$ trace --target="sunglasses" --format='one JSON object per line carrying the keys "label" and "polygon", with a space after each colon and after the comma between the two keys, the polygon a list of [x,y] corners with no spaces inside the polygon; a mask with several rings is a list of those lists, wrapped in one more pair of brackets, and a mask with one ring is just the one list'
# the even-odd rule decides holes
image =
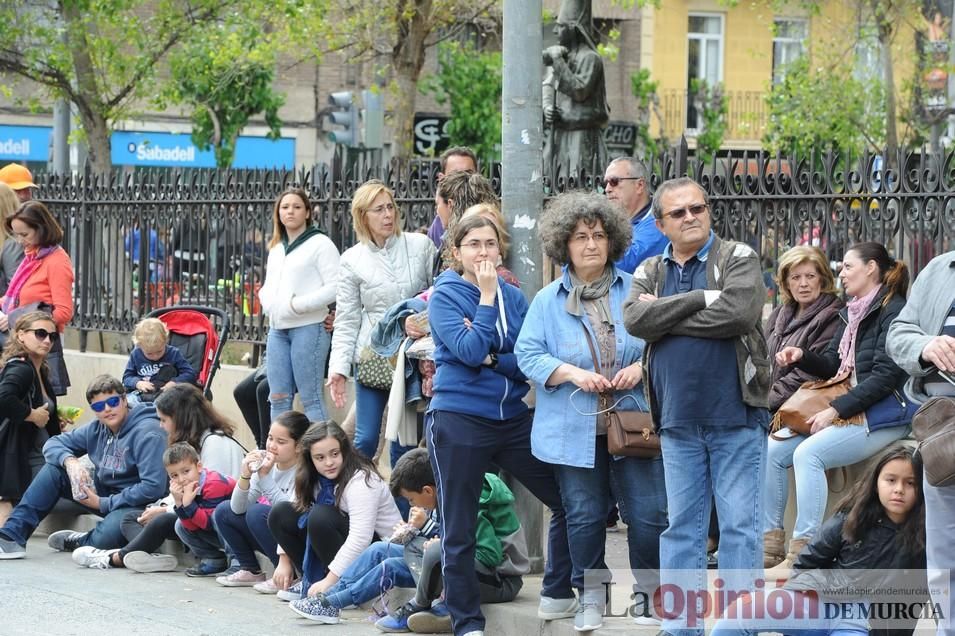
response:
{"label": "sunglasses", "polygon": [[112,396],[110,397],[90,404],[91,409],[95,412],[99,413],[105,410],[106,407],[117,408],[123,398],[120,396]]}
{"label": "sunglasses", "polygon": [[672,210],[663,215],[672,218],[670,219],[678,220],[683,219],[688,213],[696,217],[700,216],[706,212],[708,208],[708,204],[697,204]]}
{"label": "sunglasses", "polygon": [[605,185],[608,185],[612,187],[618,187],[622,181],[627,180],[643,180],[643,177],[620,177],[612,176],[614,177],[609,177],[604,180]]}
{"label": "sunglasses", "polygon": [[37,340],[43,341],[44,340],[49,339],[52,344],[59,340],[59,335],[56,331],[50,332],[43,328],[37,328],[35,329],[26,329],[25,331],[33,333]]}

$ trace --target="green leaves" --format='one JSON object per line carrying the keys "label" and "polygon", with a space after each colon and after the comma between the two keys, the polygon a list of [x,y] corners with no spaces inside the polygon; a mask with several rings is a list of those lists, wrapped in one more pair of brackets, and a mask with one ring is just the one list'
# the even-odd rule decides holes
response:
{"label": "green leaves", "polygon": [[699,119],[698,133],[696,138],[697,146],[697,154],[707,162],[711,161],[721,146],[726,132],[727,125],[725,120],[728,110],[723,91],[722,85],[718,83],[712,86],[702,79],[691,79],[689,90],[689,96],[697,110]]}
{"label": "green leaves", "polygon": [[500,155],[501,132],[502,66],[501,54],[497,52],[479,52],[470,43],[463,45],[458,42],[443,42],[438,49],[439,72],[422,80],[421,89],[424,93],[432,93],[439,104],[450,103],[451,117],[448,130],[452,145],[466,145],[471,147],[482,160],[489,161],[497,160]]}
{"label": "green leaves", "polygon": [[788,65],[783,81],[772,88],[768,97],[769,117],[764,141],[773,151],[791,152],[807,157],[813,149],[820,155],[828,151],[860,153],[867,145],[877,149],[885,141],[885,118],[883,89],[879,80],[859,81],[845,64],[835,64],[830,67],[813,68],[807,58],[803,57]]}

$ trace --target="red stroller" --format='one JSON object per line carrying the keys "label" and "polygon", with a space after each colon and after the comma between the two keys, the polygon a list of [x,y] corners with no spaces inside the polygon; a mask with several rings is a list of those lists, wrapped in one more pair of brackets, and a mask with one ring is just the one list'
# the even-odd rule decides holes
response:
{"label": "red stroller", "polygon": [[217,308],[188,305],[179,305],[170,307],[156,308],[145,317],[157,318],[165,324],[170,332],[169,345],[176,346],[197,372],[197,382],[207,399],[212,399],[211,387],[214,376],[220,365],[221,352],[228,338],[231,321],[225,312]]}

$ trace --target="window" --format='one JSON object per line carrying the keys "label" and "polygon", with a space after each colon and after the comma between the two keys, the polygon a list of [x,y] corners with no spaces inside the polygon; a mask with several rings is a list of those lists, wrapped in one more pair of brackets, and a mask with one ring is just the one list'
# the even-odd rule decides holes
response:
{"label": "window", "polygon": [[779,84],[785,76],[786,66],[801,57],[805,51],[805,42],[808,37],[808,21],[800,18],[775,18],[774,23],[773,56],[773,84]]}
{"label": "window", "polygon": [[690,14],[688,20],[688,60],[686,124],[688,129],[694,130],[698,128],[698,114],[690,94],[690,86],[693,79],[703,79],[711,86],[723,80],[723,16],[719,14]]}

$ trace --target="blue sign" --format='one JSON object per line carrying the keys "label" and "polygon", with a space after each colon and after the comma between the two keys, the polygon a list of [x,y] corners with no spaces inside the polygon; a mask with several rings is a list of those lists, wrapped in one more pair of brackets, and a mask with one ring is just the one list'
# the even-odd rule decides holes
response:
{"label": "blue sign", "polygon": [[[113,165],[155,166],[170,167],[211,168],[216,167],[213,149],[201,151],[192,143],[190,134],[181,134],[154,132],[134,132],[116,131],[111,135],[111,161]],[[233,167],[240,168],[293,168],[295,161],[295,139],[285,138],[273,141],[263,137],[238,137]]]}
{"label": "blue sign", "polygon": [[47,162],[49,158],[52,128],[36,126],[14,126],[0,125],[0,160]]}

